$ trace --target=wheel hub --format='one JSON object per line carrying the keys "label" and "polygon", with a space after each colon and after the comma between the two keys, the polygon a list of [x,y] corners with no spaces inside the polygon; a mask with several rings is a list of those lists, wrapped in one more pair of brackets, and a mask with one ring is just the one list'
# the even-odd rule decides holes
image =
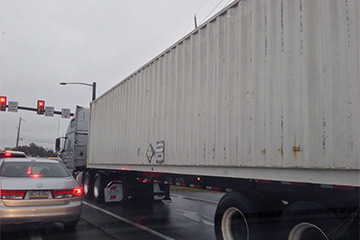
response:
{"label": "wheel hub", "polygon": [[238,208],[232,207],[230,208],[229,208],[225,211],[222,219],[221,226],[223,238],[225,240],[239,239],[244,240],[249,240],[249,228],[248,223],[244,215]]}
{"label": "wheel hub", "polygon": [[304,222],[305,223],[300,223],[295,226],[294,226],[289,235],[289,240],[314,240],[312,239],[320,240],[318,239],[325,240],[329,240],[325,233],[319,227],[315,225],[310,223]]}

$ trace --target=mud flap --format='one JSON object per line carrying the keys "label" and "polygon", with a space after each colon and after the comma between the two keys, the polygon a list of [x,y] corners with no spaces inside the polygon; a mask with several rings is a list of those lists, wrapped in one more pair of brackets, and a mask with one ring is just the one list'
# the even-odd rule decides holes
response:
{"label": "mud flap", "polygon": [[122,181],[112,181],[108,183],[104,190],[104,194],[105,202],[119,202],[123,200],[123,188]]}

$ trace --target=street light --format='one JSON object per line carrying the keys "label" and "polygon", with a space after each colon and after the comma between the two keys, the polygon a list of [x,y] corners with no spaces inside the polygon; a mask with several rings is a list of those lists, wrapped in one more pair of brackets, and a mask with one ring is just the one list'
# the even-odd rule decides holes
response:
{"label": "street light", "polygon": [[89,86],[92,87],[92,101],[94,101],[96,97],[96,82],[91,83],[93,84],[78,82],[61,82],[60,85],[74,84],[83,85]]}

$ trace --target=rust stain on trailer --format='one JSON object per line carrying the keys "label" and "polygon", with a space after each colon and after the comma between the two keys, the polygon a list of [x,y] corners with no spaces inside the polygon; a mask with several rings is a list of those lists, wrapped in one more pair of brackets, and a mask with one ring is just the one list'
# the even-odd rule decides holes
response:
{"label": "rust stain on trailer", "polygon": [[295,144],[293,147],[294,156],[296,160],[297,158],[297,152],[300,152],[301,150],[300,145],[296,146]]}
{"label": "rust stain on trailer", "polygon": [[293,148],[293,152],[296,152],[294,153],[299,152],[300,152],[300,145],[296,146],[294,144]]}
{"label": "rust stain on trailer", "polygon": [[266,148],[265,148],[261,150],[262,153],[266,153]]}
{"label": "rust stain on trailer", "polygon": [[295,138],[294,143],[292,149],[292,150],[294,154],[295,160],[297,159],[297,152],[300,152],[301,148],[300,150],[300,145],[297,146],[296,143],[296,135]]}
{"label": "rust stain on trailer", "polygon": [[277,150],[281,152],[281,155],[283,159],[284,152],[283,147],[283,143],[281,144],[281,148]]}

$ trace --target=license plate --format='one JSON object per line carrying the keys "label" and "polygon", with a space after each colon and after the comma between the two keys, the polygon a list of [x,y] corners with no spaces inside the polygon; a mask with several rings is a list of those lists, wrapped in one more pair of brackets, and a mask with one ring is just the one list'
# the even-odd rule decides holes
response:
{"label": "license plate", "polygon": [[47,199],[49,196],[49,191],[43,190],[33,190],[35,191],[30,191],[29,194],[29,198],[32,199]]}

